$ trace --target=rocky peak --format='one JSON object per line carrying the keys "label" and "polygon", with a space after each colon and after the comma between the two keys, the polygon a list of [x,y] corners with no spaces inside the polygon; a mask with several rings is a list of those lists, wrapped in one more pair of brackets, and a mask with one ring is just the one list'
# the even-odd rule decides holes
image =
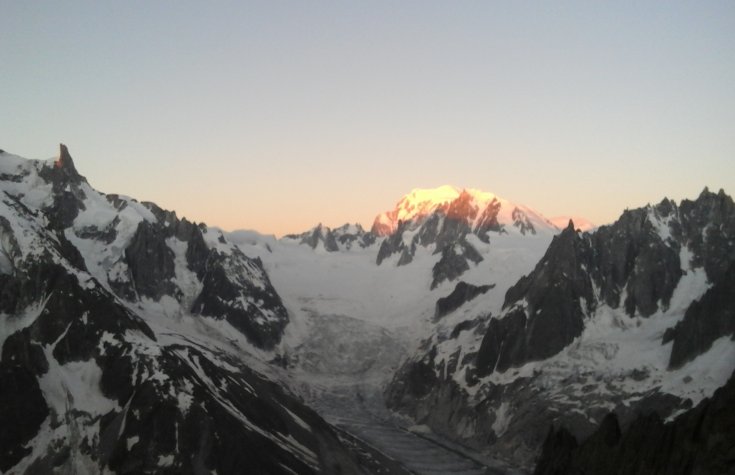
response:
{"label": "rocky peak", "polygon": [[395,232],[400,222],[411,221],[420,221],[430,215],[440,207],[446,207],[447,204],[457,199],[460,194],[460,190],[452,186],[445,185],[437,188],[429,189],[415,189],[400,199],[393,210],[382,213],[376,217],[371,231],[378,236],[385,236]]}
{"label": "rocky peak", "polygon": [[360,224],[351,224],[347,223],[337,228],[332,229],[320,223],[310,230],[300,234],[290,234],[283,237],[286,239],[298,240],[300,244],[304,244],[316,250],[320,245],[328,252],[336,252],[342,249],[349,250],[356,244],[363,248],[370,246],[375,242],[376,236],[371,232],[365,232]]}
{"label": "rocky peak", "polygon": [[723,277],[729,266],[730,262],[735,261],[735,206],[732,198],[722,190],[717,193],[712,193],[706,187],[695,201],[683,200],[678,209],[678,219],[672,221],[669,226],[672,236],[692,251],[692,266],[704,266],[709,282],[715,282]]}
{"label": "rocky peak", "polygon": [[86,182],[86,179],[78,173],[71,156],[66,145],[62,144],[59,144],[59,155],[57,159],[54,163],[48,176],[53,183],[54,187],[54,191],[59,191],[64,188],[69,184],[78,185],[83,182]]}
{"label": "rocky peak", "polygon": [[73,161],[68,151],[68,147],[64,144],[59,144],[60,150],[58,159],[55,163],[55,167],[58,169],[63,169],[76,171],[74,166]]}
{"label": "rocky peak", "polygon": [[561,234],[554,237],[545,255],[530,274],[522,278],[507,291],[503,307],[506,311],[504,318],[490,320],[488,330],[483,339],[477,358],[478,373],[482,375],[496,371],[502,372],[530,361],[542,360],[559,352],[581,334],[584,327],[584,319],[594,306],[594,294],[591,279],[586,270],[591,260],[591,250],[587,241],[578,234],[571,223]]}
{"label": "rocky peak", "polygon": [[[735,252],[735,207],[731,198],[722,192],[715,194],[706,190],[694,201],[684,201],[678,206],[667,198],[657,205],[625,211],[615,223],[601,227],[592,233],[578,234],[571,218],[564,230],[553,239],[546,253],[531,274],[522,278],[506,292],[503,318],[491,320],[478,355],[478,371],[488,373],[548,357],[560,351],[583,331],[585,317],[599,304],[606,304],[612,308],[623,308],[628,315],[647,317],[659,310],[666,310],[683,273],[689,268],[704,267],[709,280],[715,284],[700,302],[691,306],[684,321],[668,333],[668,340],[674,340],[677,356],[672,358],[674,367],[706,350],[717,337],[732,334],[730,298]],[[693,254],[692,262],[681,262],[680,253],[685,245]]]}
{"label": "rocky peak", "polygon": [[80,211],[85,209],[84,202],[86,195],[82,185],[87,183],[86,179],[78,173],[67,148],[64,144],[60,144],[59,158],[50,166],[43,166],[38,172],[39,176],[52,185],[54,197],[53,201],[45,211],[49,219],[50,227],[60,230],[69,227]]}
{"label": "rocky peak", "polygon": [[550,218],[549,217],[549,221],[560,229],[562,229],[567,226],[569,221],[572,220],[576,228],[577,229],[583,231],[590,231],[597,227],[594,223],[583,217],[577,216],[566,216],[558,216]]}
{"label": "rocky peak", "polygon": [[462,220],[473,222],[478,214],[479,207],[477,201],[471,193],[463,189],[457,198],[451,202],[449,204],[446,211],[446,215],[449,219]]}
{"label": "rocky peak", "polygon": [[[459,189],[448,185],[434,189],[418,189],[403,197],[397,204],[395,209],[378,215],[373,225],[373,234],[387,237],[381,244],[377,260],[378,265],[390,255],[401,254],[397,266],[411,262],[418,246],[425,247],[434,246],[434,254],[442,253],[445,262],[435,272],[434,286],[446,279],[453,280],[469,268],[468,257],[477,256],[470,260],[476,263],[483,260],[465,237],[472,233],[485,243],[490,243],[490,233],[502,233],[526,235],[534,235],[540,232],[548,235],[558,232],[558,228],[533,210],[523,206],[513,204],[493,194],[474,189]],[[466,252],[454,252],[458,245]],[[410,233],[410,238],[403,239],[406,233]]]}

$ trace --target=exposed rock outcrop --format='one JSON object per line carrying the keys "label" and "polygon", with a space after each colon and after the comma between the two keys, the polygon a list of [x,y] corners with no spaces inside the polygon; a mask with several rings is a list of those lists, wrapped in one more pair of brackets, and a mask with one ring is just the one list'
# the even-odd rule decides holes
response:
{"label": "exposed rock outcrop", "polygon": [[414,190],[398,202],[395,209],[377,216],[372,229],[376,235],[385,237],[381,244],[376,261],[378,266],[391,256],[399,254],[396,265],[405,265],[413,261],[417,248],[431,249],[434,254],[441,254],[441,258],[433,270],[432,289],[447,280],[454,281],[470,268],[471,263],[477,264],[483,259],[472,243],[475,238],[486,244],[490,243],[492,233],[499,234],[535,235],[538,229],[544,233],[552,234],[557,232],[557,228],[532,210],[512,204],[489,193],[466,189],[461,190],[446,186],[431,190]]}
{"label": "exposed rock outcrop", "polygon": [[477,371],[482,375],[498,371],[503,372],[513,366],[519,366],[529,361],[540,360],[556,354],[580,335],[584,327],[584,318],[594,307],[594,297],[591,279],[586,271],[591,259],[591,251],[585,239],[577,234],[571,221],[568,226],[560,235],[555,236],[545,255],[530,275],[523,278],[506,293],[504,308],[511,308],[503,318],[491,320],[477,356]]}
{"label": "exposed rock outcrop", "polygon": [[685,363],[692,360],[709,349],[714,341],[724,336],[729,336],[735,341],[735,264],[732,264],[726,274],[712,287],[705,294],[701,299],[692,303],[687,310],[683,319],[669,332],[663,338],[663,344],[673,340],[672,352],[669,362],[669,368],[673,369],[681,367]]}
{"label": "exposed rock outcrop", "polygon": [[[289,317],[259,260],[248,258],[216,231],[191,223],[153,205],[118,196],[101,196],[78,174],[65,146],[55,164],[5,156],[0,181],[0,464],[3,473],[241,473],[363,473],[358,458],[344,446],[332,428],[287,391],[247,366],[253,359],[246,341],[233,329],[241,331],[254,346],[270,350],[279,340]],[[204,315],[229,322],[232,326],[208,319]],[[364,450],[354,440],[353,451]]]}
{"label": "exposed rock outcrop", "polygon": [[[570,434],[554,433],[547,442],[560,451],[589,436],[612,408],[624,433],[638,412],[657,412],[662,419],[691,406],[698,384],[712,392],[711,381],[723,378],[718,365],[735,366],[732,360],[697,368],[696,359],[706,354],[713,360],[721,353],[729,360],[733,343],[733,268],[735,264],[735,205],[724,192],[712,193],[706,188],[696,200],[678,203],[665,199],[657,205],[625,211],[617,222],[588,233],[576,232],[573,222],[551,242],[543,258],[530,273],[508,288],[501,311],[478,308],[450,332],[439,319],[436,333],[422,343],[421,349],[399,370],[385,392],[390,406],[456,441],[475,447],[490,442],[490,451],[523,463],[537,455],[550,424],[564,424]],[[476,407],[484,407],[486,424],[468,427],[464,414]],[[601,440],[612,437],[614,424],[607,420]],[[452,410],[445,414],[430,408],[441,404]],[[664,333],[667,318],[680,323]],[[630,358],[639,352],[642,356],[638,367]]]}
{"label": "exposed rock outcrop", "polygon": [[444,281],[453,281],[471,268],[469,262],[476,264],[480,263],[483,259],[482,255],[470,244],[463,239],[460,239],[444,246],[441,251],[441,258],[434,266],[432,270],[432,280],[431,289],[435,288]]}
{"label": "exposed rock outcrop", "polygon": [[601,475],[610,474],[722,474],[735,472],[735,462],[732,443],[735,437],[735,377],[731,377],[725,386],[717,390],[711,398],[704,401],[695,408],[678,416],[671,422],[667,423],[655,412],[640,415],[625,429],[621,431],[617,418],[613,413],[606,416],[599,428],[593,435],[580,443],[565,428],[551,429],[545,442],[534,475],[595,473]]}
{"label": "exposed rock outcrop", "polygon": [[202,289],[191,307],[194,313],[226,320],[243,333],[248,339],[261,348],[272,349],[280,340],[284,328],[288,321],[288,315],[280,297],[271,284],[259,259],[250,260],[236,248],[228,255],[212,250],[202,278]]}
{"label": "exposed rock outcrop", "polygon": [[452,292],[448,295],[437,300],[436,305],[434,319],[437,320],[460,307],[471,300],[493,288],[494,284],[478,286],[459,281]]}
{"label": "exposed rock outcrop", "polygon": [[324,226],[321,223],[312,229],[306,232],[299,234],[290,234],[283,237],[286,239],[293,239],[314,249],[321,247],[328,252],[337,252],[341,250],[348,250],[357,245],[362,248],[371,246],[376,241],[376,236],[371,232],[365,232],[361,225],[357,224],[346,224],[334,229]]}

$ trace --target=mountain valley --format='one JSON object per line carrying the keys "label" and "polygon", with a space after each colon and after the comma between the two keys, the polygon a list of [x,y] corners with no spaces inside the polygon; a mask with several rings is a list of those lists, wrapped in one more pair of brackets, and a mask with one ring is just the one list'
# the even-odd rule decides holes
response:
{"label": "mountain valley", "polygon": [[[669,473],[674,466],[714,473],[735,469],[732,449],[721,439],[734,438],[732,385],[735,366],[735,203],[725,192],[704,190],[695,200],[669,201],[625,211],[614,223],[597,227],[585,219],[547,218],[530,208],[483,191],[446,186],[410,191],[391,210],[378,214],[370,230],[353,223],[332,229],[323,225],[278,239],[252,231],[227,231],[189,221],[154,204],[96,191],[78,171],[65,145],[54,160],[29,160],[4,152],[0,156],[0,427],[0,473],[416,473],[420,474],[595,473],[613,457],[630,473]],[[631,448],[647,431],[659,435],[646,443],[660,454],[655,460],[637,456]],[[712,442],[690,441],[686,434],[702,418]]]}

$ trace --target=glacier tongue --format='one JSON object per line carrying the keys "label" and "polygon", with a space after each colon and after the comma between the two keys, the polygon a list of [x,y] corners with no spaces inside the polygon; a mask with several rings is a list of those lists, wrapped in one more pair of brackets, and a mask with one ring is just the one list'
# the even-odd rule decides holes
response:
{"label": "glacier tongue", "polygon": [[327,421],[399,463],[413,473],[424,475],[450,474],[471,475],[513,473],[499,461],[485,458],[478,454],[465,452],[438,437],[416,433],[405,427],[407,421],[397,417],[386,408],[382,393],[382,389],[399,364],[407,355],[407,335],[399,329],[390,330],[378,325],[341,315],[323,315],[311,313],[310,331],[305,335],[304,342],[288,354],[292,388]]}
{"label": "glacier tongue", "polygon": [[[382,392],[401,364],[417,351],[420,342],[437,329],[449,333],[480,308],[499,311],[505,290],[523,274],[531,270],[552,237],[503,235],[495,237],[491,244],[473,241],[485,259],[482,264],[468,271],[463,279],[476,285],[495,284],[493,288],[435,322],[436,300],[452,293],[457,282],[444,282],[434,289],[430,288],[432,267],[440,257],[420,248],[409,266],[377,266],[374,261],[376,246],[331,253],[318,252],[291,239],[275,240],[249,232],[246,239],[235,239],[245,254],[259,258],[282,298],[291,318],[278,351],[285,370],[282,379],[326,420],[400,463],[414,473],[436,474],[441,473],[511,473],[511,469],[500,461],[454,446],[442,437],[413,426],[415,422],[398,416],[386,408]],[[463,341],[470,339],[469,332],[464,332]]]}

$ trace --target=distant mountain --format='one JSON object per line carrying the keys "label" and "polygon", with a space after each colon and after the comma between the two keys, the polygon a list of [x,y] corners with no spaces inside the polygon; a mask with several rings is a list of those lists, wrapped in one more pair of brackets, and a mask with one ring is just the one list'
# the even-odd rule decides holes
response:
{"label": "distant mountain", "polygon": [[378,236],[389,236],[398,232],[400,226],[410,222],[413,228],[421,225],[433,216],[438,216],[447,220],[460,222],[471,232],[485,240],[488,232],[502,232],[526,234],[536,234],[536,232],[557,232],[558,228],[535,211],[525,206],[512,203],[491,193],[473,189],[462,189],[447,185],[432,189],[414,189],[398,201],[394,209],[380,214],[375,219],[371,231]]}
{"label": "distant mountain", "polygon": [[342,250],[349,250],[355,247],[363,248],[371,246],[376,241],[376,236],[369,232],[365,232],[360,224],[346,224],[334,229],[324,226],[320,223],[315,227],[310,230],[300,234],[291,234],[284,236],[284,239],[297,241],[301,244],[304,244],[315,250],[318,249],[330,252],[336,252]]}
{"label": "distant mountain", "polygon": [[725,192],[704,190],[695,200],[669,201],[625,211],[616,222],[598,228],[581,219],[564,217],[560,227],[533,210],[486,192],[448,187],[414,190],[376,218],[370,232],[355,224],[332,228],[321,225],[281,239],[251,231],[225,233],[130,197],[98,193],[80,173],[64,145],[57,159],[29,160],[0,151],[0,428],[0,473],[406,473],[406,469],[480,474],[513,466],[530,470],[540,454],[538,473],[686,471],[690,468],[716,473],[733,466],[727,443],[734,436],[730,422],[735,361],[735,203]]}
{"label": "distant mountain", "polygon": [[249,258],[217,231],[181,218],[152,204],[95,191],[77,171],[65,145],[56,160],[29,160],[0,152],[0,425],[0,471],[7,473],[293,473],[361,473],[357,457],[343,445],[335,431],[285,389],[251,367],[262,366],[282,337],[289,316],[260,261]]}
{"label": "distant mountain", "polygon": [[431,289],[444,282],[456,280],[472,267],[484,260],[482,253],[478,251],[478,243],[488,244],[493,236],[542,236],[546,238],[559,232],[559,228],[535,211],[525,206],[512,203],[491,193],[470,189],[461,189],[450,186],[443,186],[433,189],[415,189],[400,199],[393,210],[378,214],[369,233],[358,224],[346,224],[338,228],[331,229],[321,224],[304,233],[286,235],[283,239],[299,242],[313,249],[333,252],[369,248],[374,244],[378,245],[376,259],[378,265],[398,255],[393,265],[404,266],[413,261],[418,248],[423,248],[441,257],[432,270]]}
{"label": "distant mountain", "polygon": [[408,264],[413,260],[418,248],[430,248],[434,254],[440,254],[441,258],[433,268],[432,289],[444,281],[454,281],[484,259],[477,249],[477,242],[490,243],[491,237],[504,234],[518,236],[552,235],[558,232],[558,228],[532,209],[509,202],[491,193],[470,189],[460,189],[448,186],[443,186],[435,189],[417,189],[400,199],[394,210],[376,216],[372,229],[373,234],[386,236],[379,248],[376,262],[380,264],[395,255],[399,255],[396,265],[400,266]]}
{"label": "distant mountain", "polygon": [[663,419],[686,410],[723,384],[735,368],[735,294],[732,290],[735,267],[735,206],[729,195],[704,190],[697,200],[678,203],[665,199],[657,205],[627,211],[614,223],[583,234],[571,224],[554,238],[535,269],[507,289],[501,307],[489,314],[480,307],[462,317],[445,316],[418,353],[403,365],[386,391],[390,406],[412,416],[416,422],[462,442],[479,447],[490,441],[498,454],[513,457],[520,463],[536,455],[551,424],[564,425],[576,438],[585,439],[610,410],[626,426],[639,411],[655,410]]}

